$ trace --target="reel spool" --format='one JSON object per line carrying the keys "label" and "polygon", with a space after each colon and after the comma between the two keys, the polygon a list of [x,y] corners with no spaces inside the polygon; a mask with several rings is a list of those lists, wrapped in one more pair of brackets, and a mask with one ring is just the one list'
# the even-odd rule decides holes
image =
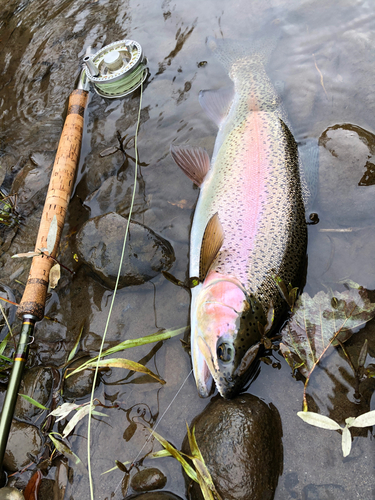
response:
{"label": "reel spool", "polygon": [[83,60],[86,66],[86,73],[88,80],[92,83],[95,90],[100,96],[107,98],[118,98],[128,95],[133,92],[144,82],[148,75],[147,62],[141,46],[138,42],[131,40],[121,40],[112,43],[99,50],[97,53],[86,56]]}

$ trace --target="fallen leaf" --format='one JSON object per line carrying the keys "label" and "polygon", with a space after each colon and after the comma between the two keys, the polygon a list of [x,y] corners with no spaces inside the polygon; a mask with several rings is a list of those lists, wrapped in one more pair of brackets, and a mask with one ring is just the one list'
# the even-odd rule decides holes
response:
{"label": "fallen leaf", "polygon": [[342,448],[343,456],[345,457],[349,455],[351,448],[352,444],[352,440],[350,431],[349,431],[348,427],[345,427],[342,431]]}
{"label": "fallen leaf", "polygon": [[111,368],[116,367],[125,369],[144,373],[154,378],[159,382],[164,385],[165,381],[142,364],[129,360],[121,358],[113,358],[109,359],[98,361],[100,362],[94,361],[86,365],[86,368],[94,368],[97,366],[100,368]]}
{"label": "fallen leaf", "polygon": [[30,251],[26,253],[21,253],[13,255],[11,258],[30,258],[41,255],[41,253],[40,251],[36,252],[34,251]]}
{"label": "fallen leaf", "polygon": [[367,427],[375,425],[375,410],[371,411],[361,415],[353,420],[348,426],[349,427],[353,427],[351,426],[357,427],[364,428],[362,427]]}
{"label": "fallen leaf", "polygon": [[325,429],[332,430],[342,430],[341,426],[336,422],[330,418],[326,416],[313,412],[305,411],[297,412],[297,415],[308,424]]}
{"label": "fallen leaf", "polygon": [[66,444],[59,440],[55,438],[53,434],[56,434],[60,436],[60,434],[56,433],[52,432],[54,433],[49,433],[50,438],[57,450],[69,459],[73,461],[79,468],[81,472],[86,473],[86,469],[84,465],[80,459]]}
{"label": "fallen leaf", "polygon": [[57,285],[61,275],[61,269],[59,264],[57,262],[51,269],[49,275],[49,285],[51,289],[54,289]]}
{"label": "fallen leaf", "polygon": [[84,418],[90,411],[90,408],[93,408],[93,406],[89,404],[78,409],[74,415],[64,429],[62,436],[64,438],[66,438],[73,430],[80,420]]}
{"label": "fallen leaf", "polygon": [[370,320],[375,316],[375,304],[368,299],[366,289],[351,289],[341,292],[336,292],[333,296],[321,291],[312,298],[307,293],[303,293],[296,302],[294,313],[286,326],[282,331],[282,340],[283,344],[281,352],[293,369],[298,368],[304,376],[308,377],[330,345],[337,345],[348,340],[355,330]]}
{"label": "fallen leaf", "polygon": [[55,214],[50,225],[47,237],[47,250],[49,254],[50,255],[51,255],[54,249],[57,238],[57,233],[58,227],[57,218]]}
{"label": "fallen leaf", "polygon": [[38,495],[41,482],[43,476],[41,471],[38,469],[32,476],[23,492],[23,497],[24,495],[25,500],[38,500]]}
{"label": "fallen leaf", "polygon": [[50,413],[49,414],[48,416],[52,416],[59,417],[56,421],[57,422],[63,419],[68,415],[74,410],[82,406],[74,403],[64,403],[58,407]]}

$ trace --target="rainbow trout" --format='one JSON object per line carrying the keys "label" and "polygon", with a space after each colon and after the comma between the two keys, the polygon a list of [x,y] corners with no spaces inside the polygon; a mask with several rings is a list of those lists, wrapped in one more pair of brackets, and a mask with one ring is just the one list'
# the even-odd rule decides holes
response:
{"label": "rainbow trout", "polygon": [[200,92],[200,102],[203,108],[219,127],[211,163],[205,149],[186,146],[171,146],[171,152],[175,161],[194,183],[201,187],[191,230],[190,277],[199,277],[199,285],[192,289],[191,314],[191,348],[193,369],[199,394],[203,397],[210,395],[213,379],[221,395],[226,398],[233,397],[248,380],[248,369],[254,360],[259,349],[262,329],[266,326],[270,310],[274,310],[274,325],[279,322],[287,307],[275,282],[276,275],[287,284],[298,285],[305,261],[307,234],[303,193],[308,190],[301,175],[297,145],[289,129],[287,118],[278,95],[266,74],[264,66],[273,48],[272,44],[262,43],[250,47],[246,42],[210,39],[207,43],[227,70],[234,84],[233,88]]}

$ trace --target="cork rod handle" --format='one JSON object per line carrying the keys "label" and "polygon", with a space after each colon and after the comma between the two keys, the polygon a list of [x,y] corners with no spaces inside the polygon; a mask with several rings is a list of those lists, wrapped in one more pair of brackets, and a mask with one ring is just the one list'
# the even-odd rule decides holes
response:
{"label": "cork rod handle", "polygon": [[[56,257],[67,209],[72,192],[82,139],[84,119],[84,112],[88,99],[88,92],[84,90],[74,90],[69,98],[68,112],[60,140],[54,164],[40,224],[35,249],[47,248],[47,237],[52,219],[56,215],[58,228],[55,245],[51,255]],[[49,273],[54,261],[46,256],[42,255],[33,258],[26,286],[21,303],[18,309],[18,315],[21,319],[25,314],[31,314],[39,320],[43,319],[46,297],[49,281]]]}

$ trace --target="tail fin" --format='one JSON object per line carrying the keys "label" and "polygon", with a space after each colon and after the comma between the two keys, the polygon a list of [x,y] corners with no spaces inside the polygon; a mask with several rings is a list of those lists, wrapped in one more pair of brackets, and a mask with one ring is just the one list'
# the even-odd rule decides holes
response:
{"label": "tail fin", "polygon": [[221,39],[216,39],[212,37],[208,37],[207,42],[208,46],[229,73],[231,75],[233,65],[241,61],[247,63],[259,63],[265,65],[274,49],[280,37],[279,33],[269,36],[261,35],[250,40],[248,39],[243,40]]}

